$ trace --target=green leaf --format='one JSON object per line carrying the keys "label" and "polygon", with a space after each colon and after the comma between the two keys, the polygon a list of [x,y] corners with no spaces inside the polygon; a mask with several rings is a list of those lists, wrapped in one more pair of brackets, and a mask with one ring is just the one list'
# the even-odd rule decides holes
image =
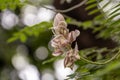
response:
{"label": "green leaf", "polygon": [[7,41],[7,43],[10,43],[15,41],[19,38],[15,37],[11,37],[13,38],[9,38]]}
{"label": "green leaf", "polygon": [[90,4],[96,2],[96,0],[89,0],[86,2],[86,4]]}
{"label": "green leaf", "polygon": [[97,4],[92,4],[94,5],[91,5],[85,8],[87,10],[89,10],[93,8],[97,7]]}
{"label": "green leaf", "polygon": [[20,38],[21,43],[22,42],[26,42],[27,38],[25,34],[21,33],[19,38]]}
{"label": "green leaf", "polygon": [[92,21],[86,21],[82,23],[83,28],[86,29],[94,27],[93,26],[93,25]]}
{"label": "green leaf", "polygon": [[110,37],[111,35],[111,33],[114,28],[112,27],[108,27],[110,28],[105,29],[100,33],[96,36],[99,37],[101,37],[105,38],[105,39]]}
{"label": "green leaf", "polygon": [[53,62],[62,58],[63,57],[57,56],[59,57],[54,57],[50,59],[43,61],[42,65],[43,64],[45,64]]}
{"label": "green leaf", "polygon": [[105,68],[100,70],[95,73],[95,76],[101,76],[106,74],[113,70],[120,68],[120,62],[118,61],[114,61],[112,62],[105,67]]}
{"label": "green leaf", "polygon": [[112,15],[119,12],[117,11],[120,11],[120,8],[116,9],[109,14],[110,17]]}
{"label": "green leaf", "polygon": [[111,0],[106,3],[105,4],[101,9],[102,10],[106,8],[112,1],[113,0]]}
{"label": "green leaf", "polygon": [[13,10],[17,9],[15,8],[22,5],[21,1],[19,0],[0,0],[0,10],[8,9]]}
{"label": "green leaf", "polygon": [[[46,31],[47,29],[48,31],[51,26],[52,28],[52,23],[50,22],[42,22],[40,23],[30,27],[26,27],[21,30],[12,34],[14,35],[10,38],[14,38],[12,39],[14,40],[10,39],[9,43],[10,42],[11,42],[18,39],[20,39],[21,42],[24,42],[28,39],[27,36],[33,36],[38,37],[39,34]],[[8,40],[9,40],[9,39],[8,38]]]}
{"label": "green leaf", "polygon": [[100,11],[97,9],[95,9],[87,14],[92,15]]}

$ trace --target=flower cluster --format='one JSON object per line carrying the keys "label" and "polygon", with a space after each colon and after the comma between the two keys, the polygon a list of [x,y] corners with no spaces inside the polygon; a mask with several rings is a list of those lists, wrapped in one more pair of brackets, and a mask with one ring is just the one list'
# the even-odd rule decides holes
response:
{"label": "flower cluster", "polygon": [[64,62],[64,66],[66,67],[70,67],[72,70],[75,61],[79,59],[80,59],[78,52],[78,48],[77,44],[76,44],[74,49],[71,48],[71,46],[72,42],[76,40],[76,39],[79,35],[80,34],[79,30],[77,30],[69,32],[69,30],[67,28],[67,23],[65,21],[64,17],[59,13],[55,16],[52,30],[54,34],[54,37],[51,41],[51,45],[54,49],[53,55],[56,56],[62,55],[63,53],[67,53],[65,54],[66,56]]}

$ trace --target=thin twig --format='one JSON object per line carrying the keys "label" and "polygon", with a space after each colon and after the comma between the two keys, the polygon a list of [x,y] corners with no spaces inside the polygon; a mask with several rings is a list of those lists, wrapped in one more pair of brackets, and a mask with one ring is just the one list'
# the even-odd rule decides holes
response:
{"label": "thin twig", "polygon": [[120,49],[113,57],[108,60],[104,62],[95,62],[87,59],[80,55],[80,58],[85,61],[89,63],[94,64],[101,65],[106,64],[112,61],[113,60],[119,55],[120,51]]}
{"label": "thin twig", "polygon": [[64,10],[58,10],[47,7],[43,5],[41,5],[41,7],[51,10],[55,12],[65,13],[73,10],[83,5],[87,2],[87,0],[83,0],[83,1],[76,5]]}

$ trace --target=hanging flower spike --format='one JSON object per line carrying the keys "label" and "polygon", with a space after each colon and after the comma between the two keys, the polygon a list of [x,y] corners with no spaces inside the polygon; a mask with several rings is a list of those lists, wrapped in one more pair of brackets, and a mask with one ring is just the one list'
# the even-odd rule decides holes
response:
{"label": "hanging flower spike", "polygon": [[51,45],[54,49],[53,56],[58,56],[63,54],[64,52],[66,55],[66,56],[64,60],[64,67],[68,67],[72,69],[73,69],[74,63],[76,60],[80,59],[78,52],[78,47],[76,43],[74,50],[73,48],[72,50],[71,44],[72,46],[72,42],[76,40],[76,39],[80,34],[79,30],[77,30],[69,32],[69,30],[67,28],[67,23],[66,23],[64,18],[59,12],[55,17],[52,30],[54,34],[54,37],[51,41]]}

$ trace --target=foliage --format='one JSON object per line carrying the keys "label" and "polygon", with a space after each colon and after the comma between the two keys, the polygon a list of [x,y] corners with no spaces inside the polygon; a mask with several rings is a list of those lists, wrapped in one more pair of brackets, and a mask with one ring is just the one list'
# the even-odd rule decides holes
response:
{"label": "foliage", "polygon": [[0,8],[0,10],[3,10],[7,8],[13,10],[14,10],[18,7],[22,5],[22,2],[19,0],[0,0],[0,5],[1,3]]}
{"label": "foliage", "polygon": [[40,24],[36,24],[36,25],[30,27],[29,25],[29,27],[25,27],[25,28],[19,31],[14,33],[13,35],[14,36],[9,39],[8,40],[7,42],[9,43],[14,41],[18,39],[20,39],[21,42],[26,42],[27,38],[27,36],[35,36],[36,37],[40,35],[40,33],[45,31],[49,30],[52,25],[52,23],[50,22],[41,22]]}

